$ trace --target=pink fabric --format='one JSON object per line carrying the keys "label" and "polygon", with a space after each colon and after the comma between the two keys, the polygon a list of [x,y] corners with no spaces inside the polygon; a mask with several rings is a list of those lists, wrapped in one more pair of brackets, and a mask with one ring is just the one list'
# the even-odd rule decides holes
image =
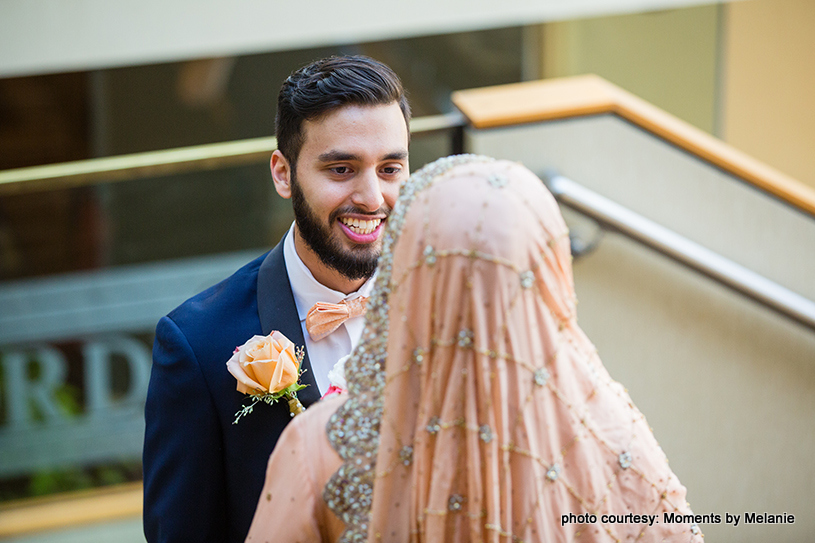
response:
{"label": "pink fabric", "polygon": [[276,543],[280,542],[319,543],[326,541],[337,541],[344,528],[343,523],[326,507],[321,495],[324,484],[342,462],[326,439],[325,424],[329,417],[344,400],[344,395],[335,395],[317,403],[293,419],[284,431],[269,460],[264,487],[246,541],[254,543]]}
{"label": "pink fabric", "polygon": [[[554,199],[535,175],[516,163],[500,162],[458,166],[418,196],[410,209],[393,256],[386,388],[369,540],[393,542],[616,541],[701,541],[688,524],[663,524],[662,511],[689,513],[684,488],[671,470],[642,413],[637,410],[622,385],[612,380],[577,321],[568,231]],[[658,514],[660,525],[600,523],[603,514]],[[595,513],[598,523],[561,525],[561,514]],[[405,447],[413,447],[412,464],[401,463]],[[631,454],[631,467],[622,468],[620,455]],[[420,365],[415,362],[417,349],[425,351]],[[440,421],[437,433],[426,429],[436,420]],[[427,262],[431,246],[435,261]]]}
{"label": "pink fabric", "polygon": [[[405,216],[404,224],[393,253],[392,272],[380,271],[388,280],[389,303],[386,380],[368,541],[398,542],[701,541],[701,535],[687,523],[664,524],[661,512],[690,513],[683,486],[673,474],[642,413],[637,410],[622,385],[612,380],[577,323],[568,234],[556,203],[537,177],[518,164],[501,161],[460,165],[443,174],[418,195]],[[265,505],[263,495],[249,536],[273,540],[312,541],[305,537],[286,539],[273,530],[284,522],[307,530],[333,516],[317,496],[333,471],[313,465],[324,462],[335,470],[342,464],[323,436],[306,438],[307,432],[322,432],[331,410],[345,402],[344,395],[320,403],[296,419],[283,435],[270,461],[265,492],[305,506]],[[600,522],[602,514],[659,514],[656,525]],[[561,524],[561,514],[594,513],[598,518],[596,524]],[[336,541],[334,533],[321,532],[327,541]]]}

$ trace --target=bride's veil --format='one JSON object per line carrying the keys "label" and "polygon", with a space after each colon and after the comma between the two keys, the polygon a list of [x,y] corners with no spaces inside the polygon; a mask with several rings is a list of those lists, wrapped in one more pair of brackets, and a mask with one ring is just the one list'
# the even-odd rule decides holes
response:
{"label": "bride's veil", "polygon": [[[670,469],[645,420],[621,385],[612,380],[577,324],[568,233],[555,201],[536,176],[518,164],[470,155],[443,158],[415,173],[403,188],[387,226],[374,293],[369,303],[362,339],[346,365],[349,398],[327,423],[327,437],[344,462],[326,485],[322,494],[330,509],[347,525],[341,541],[433,542],[618,540],[649,534],[685,542],[698,537],[698,528],[687,524],[603,523],[601,515],[661,515],[663,511],[689,513],[684,489]],[[597,522],[560,524],[561,515],[597,514]]]}

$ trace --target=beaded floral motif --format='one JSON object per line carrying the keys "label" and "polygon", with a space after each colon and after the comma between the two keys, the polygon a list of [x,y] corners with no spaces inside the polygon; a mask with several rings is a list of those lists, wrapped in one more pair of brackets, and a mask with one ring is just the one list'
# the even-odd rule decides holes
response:
{"label": "beaded floral motif", "polygon": [[458,494],[454,494],[449,497],[448,502],[448,510],[452,512],[456,512],[461,511],[466,500],[466,498]]}
{"label": "beaded floral motif", "polygon": [[421,348],[417,347],[414,351],[413,353],[413,357],[414,361],[417,365],[421,365],[423,363],[424,359],[425,350]]}
{"label": "beaded floral motif", "polygon": [[548,469],[546,473],[546,477],[551,481],[556,481],[560,475],[561,471],[561,468],[559,464],[555,463]]}
{"label": "beaded floral motif", "polygon": [[[385,383],[385,360],[387,348],[389,323],[388,318],[393,256],[393,247],[402,229],[407,211],[418,194],[432,184],[440,176],[458,165],[481,162],[494,162],[491,158],[474,155],[457,155],[435,161],[414,174],[402,188],[393,213],[388,217],[373,295],[369,300],[365,327],[358,347],[346,363],[346,379],[348,383],[348,399],[330,418],[326,427],[328,439],[345,463],[334,473],[324,488],[323,496],[330,509],[345,523],[346,529],[338,542],[345,543],[367,540],[368,523],[370,513],[382,411],[382,393]],[[436,258],[435,252],[430,245],[424,254],[427,265],[432,265]],[[417,364],[422,361],[413,356]]]}
{"label": "beaded floral motif", "polygon": [[436,261],[436,254],[434,248],[429,245],[424,250],[423,254],[425,258],[425,262],[427,265],[432,267]]}
{"label": "beaded floral motif", "polygon": [[506,176],[497,173],[493,173],[488,176],[486,180],[492,187],[497,188],[503,188],[508,184],[508,180]]}
{"label": "beaded floral motif", "polygon": [[404,446],[399,453],[399,458],[402,463],[406,466],[410,465],[412,461],[413,452],[413,448],[410,446]]}
{"label": "beaded floral motif", "polygon": [[344,464],[331,479],[341,481],[341,484],[326,485],[323,492],[323,497],[327,504],[347,526],[353,526],[356,518],[370,510],[373,494],[373,475],[362,470],[358,470],[351,464]]}
{"label": "beaded floral motif", "polygon": [[464,329],[459,332],[458,337],[458,346],[464,348],[468,348],[473,346],[473,338],[474,336],[472,331],[468,329]]}
{"label": "beaded floral motif", "polygon": [[632,456],[630,452],[624,452],[619,455],[618,459],[620,466],[624,469],[629,468],[632,464],[632,460],[633,460]]}
{"label": "beaded floral motif", "polygon": [[520,280],[522,288],[527,289],[531,288],[534,285],[535,279],[534,273],[531,271],[526,271],[520,274]]}
{"label": "beaded floral motif", "polygon": [[534,381],[536,385],[540,386],[544,386],[548,380],[550,376],[548,371],[544,368],[538,368],[534,373]]}

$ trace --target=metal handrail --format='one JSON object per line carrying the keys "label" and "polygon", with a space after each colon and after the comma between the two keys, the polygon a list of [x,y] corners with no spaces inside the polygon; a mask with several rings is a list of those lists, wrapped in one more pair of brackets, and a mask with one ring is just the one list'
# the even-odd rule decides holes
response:
{"label": "metal handrail", "polygon": [[[213,169],[267,161],[270,155],[277,147],[276,138],[272,137],[258,138],[132,154],[0,171],[0,196],[25,192],[62,189],[111,182]],[[412,120],[410,124],[410,134],[416,134],[463,127],[466,121],[458,111],[446,114],[421,117]]]}
{"label": "metal handrail", "polygon": [[617,231],[638,242],[643,244],[708,277],[815,331],[815,303],[740,265],[658,224],[653,222],[559,174],[547,177],[546,183],[549,189],[561,203],[597,221],[607,228]]}

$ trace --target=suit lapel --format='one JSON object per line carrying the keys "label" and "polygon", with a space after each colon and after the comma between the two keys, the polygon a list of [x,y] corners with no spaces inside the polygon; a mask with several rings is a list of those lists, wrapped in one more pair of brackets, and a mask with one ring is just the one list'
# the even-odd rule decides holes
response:
{"label": "suit lapel", "polygon": [[[305,342],[286,268],[283,249],[284,237],[273,250],[269,252],[259,268],[257,291],[258,312],[261,326],[264,335],[268,335],[274,330],[280,331],[298,347],[305,347]],[[300,382],[309,386],[298,393],[298,397],[306,407],[319,399],[320,395],[310,363],[307,350],[302,365],[304,372]]]}

